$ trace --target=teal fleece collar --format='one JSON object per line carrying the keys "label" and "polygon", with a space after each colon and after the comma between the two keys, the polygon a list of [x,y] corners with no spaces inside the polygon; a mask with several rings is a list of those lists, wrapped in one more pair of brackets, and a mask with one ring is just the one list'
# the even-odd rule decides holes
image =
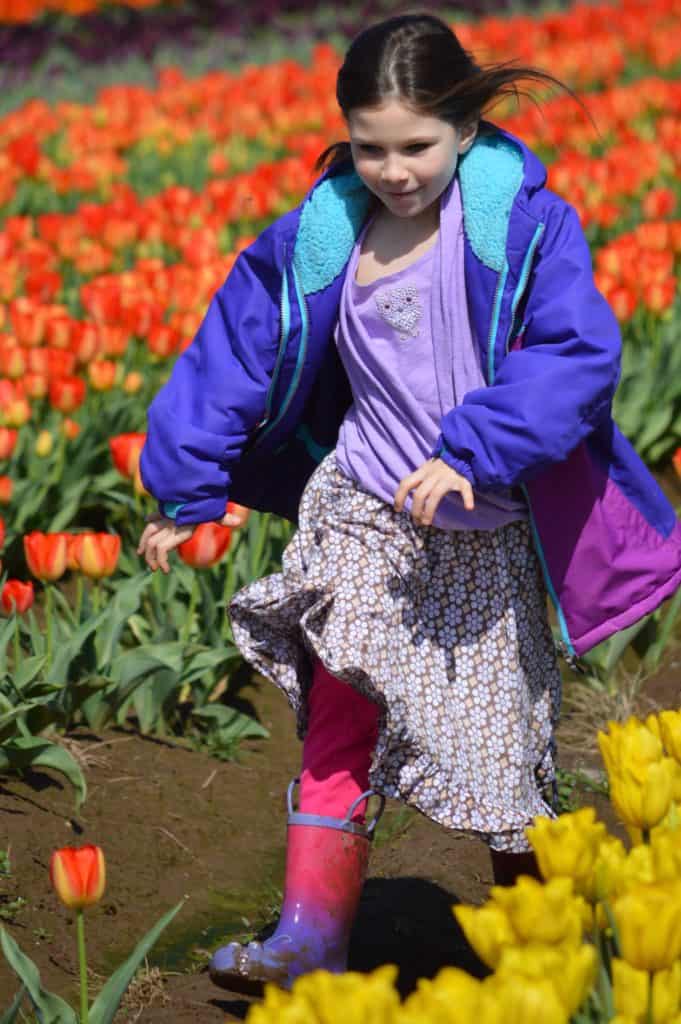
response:
{"label": "teal fleece collar", "polygon": [[[482,263],[497,272],[502,272],[506,258],[506,242],[511,211],[524,177],[524,150],[505,133],[479,136],[469,151],[460,158],[457,170],[461,188],[465,231],[473,252]],[[353,169],[344,173],[327,176],[311,191],[303,205],[294,250],[294,263],[305,295],[324,290],[343,270],[369,210],[371,195]]]}

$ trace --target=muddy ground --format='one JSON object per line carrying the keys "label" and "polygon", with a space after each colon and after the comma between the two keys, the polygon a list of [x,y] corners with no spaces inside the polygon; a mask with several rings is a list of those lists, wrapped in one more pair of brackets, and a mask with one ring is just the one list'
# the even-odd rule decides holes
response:
{"label": "muddy ground", "polygon": [[[269,740],[243,743],[238,763],[222,762],[172,743],[120,730],[97,737],[78,732],[69,742],[85,763],[90,796],[79,814],[74,813],[73,792],[55,776],[43,772],[23,779],[0,777],[0,852],[9,851],[9,875],[0,876],[0,921],[38,964],[45,987],[77,1003],[74,915],[60,905],[48,882],[48,861],[53,848],[92,842],[104,848],[108,869],[107,891],[101,903],[88,912],[88,937],[93,991],[167,908],[184,898],[187,902],[158,946],[117,1021],[208,1023],[244,1019],[249,1001],[214,988],[204,970],[209,951],[229,937],[249,936],[275,918],[283,882],[286,784],[297,771],[300,747],[294,733],[293,717],[279,692],[268,683],[252,684],[242,693],[272,732]],[[399,964],[401,989],[408,992],[418,976],[433,976],[443,964],[457,964],[474,971],[481,967],[458,931],[449,907],[458,901],[479,903],[485,898],[491,879],[488,851],[476,838],[446,830],[397,804],[390,804],[379,827],[351,950],[351,967],[365,971],[387,961]],[[667,659],[665,670],[643,685],[634,709],[644,713],[652,706],[679,707],[681,652]],[[560,768],[598,781],[602,767],[596,751],[578,751],[558,736]],[[571,793],[575,804],[595,803],[602,817],[618,832],[605,799],[586,785],[578,783]],[[3,959],[0,963],[0,1012],[8,1006],[17,981]],[[564,728],[575,724],[565,713]]]}

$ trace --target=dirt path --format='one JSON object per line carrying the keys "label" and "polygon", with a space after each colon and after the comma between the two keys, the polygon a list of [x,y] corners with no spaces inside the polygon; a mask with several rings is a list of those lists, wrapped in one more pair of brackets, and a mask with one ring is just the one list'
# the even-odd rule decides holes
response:
{"label": "dirt path", "polygon": [[[94,841],[104,849],[109,870],[105,899],[87,915],[94,989],[98,976],[107,975],[164,912],[185,896],[186,904],[156,949],[151,963],[164,971],[162,983],[153,969],[117,1020],[149,1024],[172,1018],[174,1024],[198,1024],[243,1019],[249,1003],[214,988],[203,970],[208,952],[227,938],[250,935],[275,917],[283,878],[285,830],[285,788],[298,767],[299,747],[288,707],[273,686],[251,686],[242,696],[251,699],[272,735],[268,741],[244,745],[240,763],[223,763],[172,744],[117,730],[99,739],[81,734],[78,747],[91,763],[87,769],[89,796],[81,814],[74,815],[72,793],[52,775],[0,779],[0,852],[10,849],[10,876],[0,878],[0,921],[38,964],[45,986],[76,1003],[76,974],[73,915],[60,905],[50,888],[47,871],[52,849]],[[443,829],[394,803],[389,805],[378,831],[351,951],[351,967],[364,970],[385,962],[398,962],[402,991],[409,990],[418,976],[435,974],[441,965],[455,963],[475,971],[479,966],[455,925],[450,908],[457,901],[482,902],[491,880],[488,852],[476,839]],[[646,690],[647,696],[670,708],[679,705],[678,663],[674,662]],[[0,964],[0,1011],[6,1008],[18,984],[4,960]],[[599,770],[598,758],[560,755],[562,768]],[[613,826],[606,801],[589,793],[582,800],[595,803],[603,817]]]}

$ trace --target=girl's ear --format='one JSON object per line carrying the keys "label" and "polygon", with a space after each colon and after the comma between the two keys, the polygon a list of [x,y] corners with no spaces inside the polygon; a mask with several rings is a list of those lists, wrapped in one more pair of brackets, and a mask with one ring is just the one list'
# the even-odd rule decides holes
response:
{"label": "girl's ear", "polygon": [[461,126],[458,148],[459,155],[462,155],[468,151],[473,144],[477,135],[478,127],[478,122],[477,120]]}

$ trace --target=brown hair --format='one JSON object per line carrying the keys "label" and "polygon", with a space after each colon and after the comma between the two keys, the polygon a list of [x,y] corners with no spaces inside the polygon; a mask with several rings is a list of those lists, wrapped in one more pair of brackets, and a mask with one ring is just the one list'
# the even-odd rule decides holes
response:
{"label": "brown hair", "polygon": [[[484,111],[508,95],[526,95],[534,101],[532,94],[518,88],[518,81],[525,80],[555,86],[568,92],[590,116],[588,110],[569,87],[547,72],[510,61],[480,66],[461,44],[455,34],[445,22],[430,14],[407,14],[386,19],[364,30],[351,43],[337,77],[336,97],[345,119],[354,108],[379,106],[387,98],[400,99],[422,114],[434,116],[458,127],[480,119]],[[328,147],[316,161],[316,170],[333,166],[351,157],[350,142],[339,142]],[[480,132],[492,131],[493,127],[482,123]]]}

